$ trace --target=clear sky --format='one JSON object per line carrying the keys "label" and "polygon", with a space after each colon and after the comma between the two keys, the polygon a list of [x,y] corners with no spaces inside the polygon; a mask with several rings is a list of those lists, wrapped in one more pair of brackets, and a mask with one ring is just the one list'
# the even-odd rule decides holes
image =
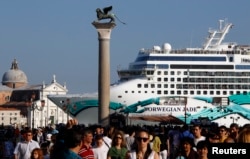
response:
{"label": "clear sky", "polygon": [[240,44],[250,44],[250,0],[0,0],[0,76],[10,69],[12,60],[16,57],[20,69],[26,73],[30,85],[35,84],[50,83],[54,74],[56,75],[57,82],[61,84],[66,83],[69,93],[84,93],[97,91],[98,87],[98,37],[97,32],[91,23],[96,19],[96,8],[102,8],[111,5],[113,6],[112,13],[116,14],[121,20],[128,24],[124,25],[116,21],[117,26],[113,30],[111,35],[110,54],[111,83],[118,80],[117,72],[117,67],[126,68],[130,62],[134,61],[140,48],[151,48],[155,45],[161,45],[167,42],[171,44],[173,48],[196,47],[201,47],[207,34],[208,28],[218,28],[218,19],[226,19],[235,25],[224,41],[236,42]]}

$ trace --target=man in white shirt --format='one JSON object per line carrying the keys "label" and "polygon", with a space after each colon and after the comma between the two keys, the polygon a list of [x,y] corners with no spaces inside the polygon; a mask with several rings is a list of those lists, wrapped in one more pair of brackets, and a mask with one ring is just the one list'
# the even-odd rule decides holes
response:
{"label": "man in white shirt", "polygon": [[105,145],[102,135],[97,135],[95,138],[95,145],[92,150],[93,150],[94,154],[94,158],[97,159],[106,159],[107,157],[107,155],[109,148]]}
{"label": "man in white shirt", "polygon": [[98,125],[95,130],[95,134],[94,139],[92,145],[94,146],[96,144],[95,141],[95,136],[97,136],[101,135],[103,138],[103,139],[105,146],[107,146],[109,149],[111,146],[112,139],[111,139],[107,136],[107,132],[105,128],[104,130],[104,127],[103,127],[99,125]]}
{"label": "man in white shirt", "polygon": [[14,153],[15,159],[30,159],[31,154],[32,150],[36,148],[40,148],[40,147],[37,141],[32,140],[33,135],[31,130],[26,130],[24,135],[24,139],[26,140],[19,142],[18,142],[15,148]]}
{"label": "man in white shirt", "polygon": [[206,139],[205,137],[201,135],[201,132],[202,130],[200,125],[194,125],[192,129],[192,132],[194,136],[194,143],[196,147],[198,145],[196,144],[200,141],[202,141]]}

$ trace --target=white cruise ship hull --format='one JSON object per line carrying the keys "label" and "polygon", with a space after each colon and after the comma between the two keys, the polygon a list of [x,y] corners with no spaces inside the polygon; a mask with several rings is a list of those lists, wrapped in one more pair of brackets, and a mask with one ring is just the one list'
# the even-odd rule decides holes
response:
{"label": "white cruise ship hull", "polygon": [[[222,43],[222,41],[233,25],[227,22],[224,27],[221,25],[219,30],[209,30],[209,35],[206,42],[202,48],[189,48],[177,50],[173,50],[169,44],[164,44],[163,47],[155,46],[150,50],[141,49],[135,61],[130,64],[128,69],[121,69],[117,71],[120,78],[118,82],[110,86],[110,114],[115,112],[123,114],[128,118],[135,119],[146,119],[150,116],[154,116],[154,119],[161,122],[167,122],[165,117],[170,116],[189,124],[193,122],[216,122],[220,125],[229,125],[233,122],[243,125],[250,122],[250,100],[249,96],[250,82],[250,45],[239,45],[235,43]],[[91,95],[93,96],[81,95],[67,95],[63,96],[55,95],[47,97],[64,110],[68,110],[69,114],[77,118],[81,123],[88,124],[98,123],[98,94]],[[220,20],[220,25],[224,22]],[[172,119],[169,123],[174,122]]]}

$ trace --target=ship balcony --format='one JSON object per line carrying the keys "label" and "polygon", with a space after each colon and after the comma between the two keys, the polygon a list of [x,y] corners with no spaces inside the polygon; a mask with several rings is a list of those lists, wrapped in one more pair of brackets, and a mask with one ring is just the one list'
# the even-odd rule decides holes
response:
{"label": "ship balcony", "polygon": [[153,77],[154,75],[154,71],[155,73],[154,69],[150,68],[152,69],[128,69],[118,70],[117,73],[118,71],[118,76],[121,78],[128,78],[143,77]]}

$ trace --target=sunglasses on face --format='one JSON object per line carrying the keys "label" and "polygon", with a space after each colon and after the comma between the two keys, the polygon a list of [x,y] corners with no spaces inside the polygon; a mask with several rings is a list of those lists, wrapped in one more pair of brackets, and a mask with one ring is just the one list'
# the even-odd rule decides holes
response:
{"label": "sunglasses on face", "polygon": [[142,137],[137,137],[136,140],[139,141],[143,141],[144,142],[148,141],[148,138]]}
{"label": "sunglasses on face", "polygon": [[122,137],[118,136],[116,136],[115,139],[122,139]]}

